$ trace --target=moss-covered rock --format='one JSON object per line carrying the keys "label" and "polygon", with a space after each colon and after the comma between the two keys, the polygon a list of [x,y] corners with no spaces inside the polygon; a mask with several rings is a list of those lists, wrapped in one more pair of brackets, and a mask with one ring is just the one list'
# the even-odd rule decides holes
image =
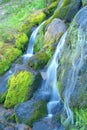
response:
{"label": "moss-covered rock", "polygon": [[53,44],[54,45],[44,47],[41,51],[37,53],[29,59],[29,64],[28,62],[29,67],[30,67],[35,70],[43,69],[45,67],[52,56],[54,52],[56,46]]}
{"label": "moss-covered rock", "polygon": [[18,33],[20,34],[16,34],[15,37],[15,45],[18,49],[23,50],[24,50],[24,47],[25,49],[27,44],[25,43],[28,43],[28,38],[26,34],[24,33]]}
{"label": "moss-covered rock", "polygon": [[52,15],[56,8],[60,0],[56,0],[56,1],[53,0],[52,4],[51,2],[50,5],[46,7],[43,11],[44,11],[47,17]]}
{"label": "moss-covered rock", "polygon": [[9,79],[8,84],[8,91],[4,105],[6,108],[9,108],[14,106],[21,102],[23,102],[27,100],[28,99],[28,95],[30,87],[31,86],[34,79],[34,77],[32,73],[26,71],[23,71],[19,72],[20,73],[14,75]]}
{"label": "moss-covered rock", "polygon": [[24,103],[22,103],[17,106],[16,105],[15,112],[16,122],[18,123],[22,123],[26,124],[30,126],[32,126],[32,124],[40,119],[45,116],[46,116],[47,113],[46,102],[42,100],[33,101],[35,100],[31,100],[29,101],[28,101]]}
{"label": "moss-covered rock", "polygon": [[54,19],[56,17],[67,21],[71,21],[72,19],[78,11],[79,10],[81,5],[81,1],[79,0],[78,1],[74,0],[63,0],[65,1],[60,2],[57,9],[55,11],[53,17]]}
{"label": "moss-covered rock", "polygon": [[17,59],[17,57],[18,57],[22,54],[21,50],[16,49],[18,48],[13,48],[15,47],[9,44],[1,43],[0,44],[0,75],[7,71],[10,67],[13,61]]}

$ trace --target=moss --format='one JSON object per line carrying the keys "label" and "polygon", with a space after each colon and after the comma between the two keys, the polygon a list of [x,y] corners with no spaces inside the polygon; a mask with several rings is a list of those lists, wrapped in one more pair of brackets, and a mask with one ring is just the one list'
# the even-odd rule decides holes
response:
{"label": "moss", "polygon": [[29,63],[27,64],[35,70],[38,70],[44,68],[45,64],[46,66],[48,62],[49,61],[53,54],[55,49],[55,45],[51,45],[53,46],[48,46],[44,48],[38,53],[36,53],[30,60],[29,58]]}
{"label": "moss", "polygon": [[16,48],[15,48],[11,45],[10,44],[0,43],[0,75],[7,71],[10,67],[13,61],[17,59],[17,57],[18,57],[23,53],[21,51]]}
{"label": "moss", "polygon": [[87,0],[82,0],[82,5],[85,6],[87,5]]}
{"label": "moss", "polygon": [[28,38],[26,34],[24,33],[20,33],[16,35],[15,36],[15,44],[18,49],[24,50],[25,46],[26,48],[26,43],[28,42]]}
{"label": "moss", "polygon": [[56,8],[60,0],[55,0],[57,1],[52,2],[48,7],[44,9],[44,11],[47,17],[52,15]]}
{"label": "moss", "polygon": [[74,108],[74,113],[75,123],[75,127],[78,129],[80,129],[83,130],[81,129],[85,130],[87,126],[87,108]]}
{"label": "moss", "polygon": [[[47,105],[46,101],[41,100],[33,102],[32,102],[30,99],[31,103],[27,104],[23,107],[25,107],[24,110],[25,108],[28,109],[24,111],[27,111],[29,113],[23,112],[20,110],[20,107],[19,110],[16,110],[18,109],[16,108],[21,106],[17,106],[15,109],[15,113],[16,123],[23,123],[28,125],[32,127],[33,123],[41,119],[47,115]],[[21,111],[21,113],[19,112]]]}
{"label": "moss", "polygon": [[37,10],[33,12],[32,12],[30,16],[29,14],[29,16],[25,22],[23,23],[19,29],[20,32],[24,32],[29,35],[30,32],[32,27],[39,24],[44,20],[46,16],[44,12],[39,10],[40,11]]}
{"label": "moss", "polygon": [[34,46],[34,51],[35,53],[40,51],[40,49],[41,51],[44,45],[44,27],[42,26],[38,32],[38,34],[36,38],[36,40]]}
{"label": "moss", "polygon": [[33,81],[33,77],[32,73],[26,71],[22,71],[14,75],[9,79],[8,84],[8,89],[9,87],[8,91],[4,105],[6,108],[14,107],[16,105],[21,102],[23,102],[27,100],[28,99],[29,87],[32,83]]}
{"label": "moss", "polygon": [[[32,126],[34,122],[38,120],[47,115],[47,111],[46,107],[47,105],[45,101],[39,101],[35,104],[34,105],[33,107],[36,107],[38,108],[35,110],[32,117],[29,121],[29,124],[28,125]],[[37,107],[37,106],[38,106],[39,107]]]}

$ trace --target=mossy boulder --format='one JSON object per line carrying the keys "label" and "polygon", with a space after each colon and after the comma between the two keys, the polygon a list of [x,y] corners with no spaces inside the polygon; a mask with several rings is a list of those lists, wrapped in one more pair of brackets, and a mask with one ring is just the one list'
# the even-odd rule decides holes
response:
{"label": "mossy boulder", "polygon": [[55,18],[59,18],[65,21],[66,22],[71,22],[71,21],[77,12],[78,12],[82,5],[80,4],[82,4],[81,1],[82,0],[62,0],[64,1],[60,1],[59,0],[58,5],[52,16],[45,22],[45,25],[50,24],[48,23],[53,22],[51,21]]}
{"label": "mossy boulder", "polygon": [[45,67],[52,56],[56,47],[56,46],[54,43],[53,45],[44,47],[41,51],[37,53],[29,59],[29,61],[28,66],[35,70],[39,70],[44,68]]}
{"label": "mossy boulder", "polygon": [[87,0],[82,0],[82,5],[85,6],[87,5]]}
{"label": "mossy boulder", "polygon": [[15,112],[16,122],[18,123],[22,123],[26,124],[30,126],[32,126],[33,123],[37,121],[43,117],[47,115],[47,111],[46,102],[42,100],[36,100],[38,101],[32,100],[22,103],[15,107]]}
{"label": "mossy boulder", "polygon": [[14,61],[22,54],[21,50],[20,50],[16,48],[13,48],[15,47],[9,44],[4,43],[0,43],[0,75],[6,72],[10,67],[13,61]]}
{"label": "mossy boulder", "polygon": [[30,87],[31,86],[34,79],[34,77],[32,73],[26,71],[22,71],[14,75],[9,79],[8,84],[8,91],[4,105],[6,108],[9,108],[14,106],[21,102],[23,102],[27,100],[28,99],[28,95]]}
{"label": "mossy boulder", "polygon": [[55,18],[56,18],[56,17],[66,21],[71,21],[72,19],[78,11],[80,8],[81,4],[81,0],[63,0],[62,2],[60,1],[57,8],[54,13],[52,17]]}

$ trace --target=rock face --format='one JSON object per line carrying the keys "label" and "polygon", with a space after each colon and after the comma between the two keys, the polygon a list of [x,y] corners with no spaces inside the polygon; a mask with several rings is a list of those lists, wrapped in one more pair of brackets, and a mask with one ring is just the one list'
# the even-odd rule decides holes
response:
{"label": "rock face", "polygon": [[59,91],[61,96],[64,101],[65,105],[70,105],[68,106],[79,108],[77,107],[82,108],[87,106],[87,25],[87,7],[85,7],[79,11],[75,17],[69,29],[68,30],[66,38],[66,42],[65,46],[64,51],[60,60],[60,66],[58,70],[58,83]]}
{"label": "rock face", "polygon": [[46,102],[42,100],[36,100],[38,101],[33,100],[29,100],[31,101],[28,101],[24,103],[19,104],[15,109],[15,112],[16,120],[18,123],[22,123],[32,126],[32,124],[36,121],[37,121],[43,117],[47,115],[47,113]]}
{"label": "rock face", "polygon": [[50,44],[58,41],[58,40],[61,36],[66,30],[66,26],[65,25],[61,19],[56,18],[54,19],[53,20],[47,27],[47,30],[44,37],[44,41],[45,45],[48,44]]}

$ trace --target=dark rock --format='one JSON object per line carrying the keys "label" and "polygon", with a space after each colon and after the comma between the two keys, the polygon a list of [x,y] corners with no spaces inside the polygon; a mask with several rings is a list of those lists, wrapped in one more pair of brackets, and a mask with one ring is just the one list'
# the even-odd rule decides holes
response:
{"label": "dark rock", "polygon": [[7,128],[6,126],[4,130],[15,130],[15,128],[10,126],[7,126]]}
{"label": "dark rock", "polygon": [[40,130],[38,129],[43,130],[64,130],[64,127],[60,124],[62,123],[57,122],[53,119],[46,117],[48,118],[45,118],[42,120],[38,122],[35,122],[33,125],[33,126],[32,130]]}
{"label": "dark rock", "polygon": [[32,100],[28,101],[24,103],[22,103],[17,106],[16,106],[15,110],[16,120],[18,123],[22,123],[32,126],[33,123],[38,120],[45,116],[46,116],[47,113],[46,102],[42,100],[34,101],[35,100]]}
{"label": "dark rock", "polygon": [[0,130],[4,130],[5,129],[5,125],[1,123],[0,124]]}
{"label": "dark rock", "polygon": [[32,129],[28,126],[24,124],[20,124],[16,125],[16,126],[15,130],[30,130]]}

